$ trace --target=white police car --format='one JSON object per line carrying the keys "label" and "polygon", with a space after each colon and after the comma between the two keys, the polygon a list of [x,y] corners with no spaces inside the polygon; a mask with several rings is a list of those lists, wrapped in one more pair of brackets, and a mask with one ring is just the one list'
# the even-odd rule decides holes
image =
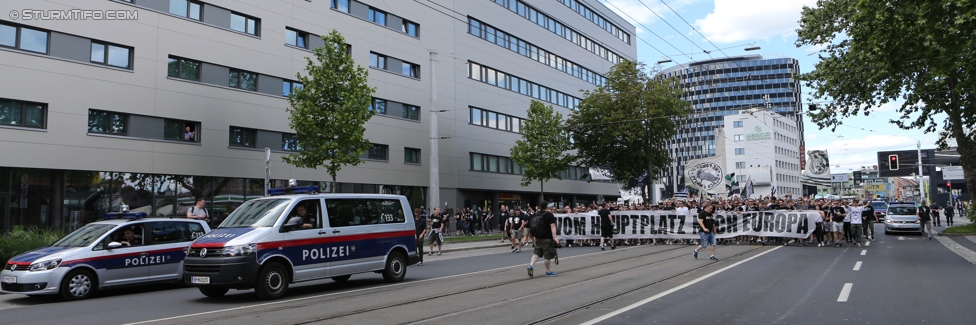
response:
{"label": "white police car", "polygon": [[[220,297],[230,289],[254,289],[260,299],[276,299],[285,295],[290,283],[327,278],[340,282],[347,280],[352,274],[370,272],[381,273],[387,282],[397,282],[404,278],[407,266],[419,262],[415,241],[414,222],[411,209],[405,197],[397,195],[363,194],[306,194],[265,197],[245,202],[226,218],[217,229],[193,242],[184,263],[184,283],[198,288],[207,297]],[[317,187],[291,188],[295,192],[315,193]]]}
{"label": "white police car", "polygon": [[161,218],[143,218],[146,213],[127,213],[123,214],[109,213],[106,219],[87,224],[64,237],[50,246],[33,250],[10,259],[0,273],[0,291],[7,293],[18,293],[30,295],[41,295],[58,294],[66,300],[87,299],[99,288],[157,282],[178,281],[182,279],[183,263],[185,251],[192,240],[205,235],[210,229],[206,223],[198,220]]}

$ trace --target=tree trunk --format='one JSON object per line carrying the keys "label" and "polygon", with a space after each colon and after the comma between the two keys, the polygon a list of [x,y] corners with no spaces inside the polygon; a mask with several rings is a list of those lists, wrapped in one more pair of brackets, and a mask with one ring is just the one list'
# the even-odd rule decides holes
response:
{"label": "tree trunk", "polygon": [[[544,199],[544,181],[540,180],[540,197],[539,202],[543,201]],[[543,208],[545,208],[544,206]]]}
{"label": "tree trunk", "polygon": [[960,163],[963,169],[966,185],[972,199],[972,192],[976,187],[976,152],[973,141],[966,134],[963,123],[961,110],[957,92],[953,91],[951,95],[951,100],[947,114],[950,120],[950,127],[952,135],[956,140],[957,144],[957,151],[960,155]]}
{"label": "tree trunk", "polygon": [[336,181],[336,177],[335,175],[331,175],[332,177],[332,182],[331,186],[330,193],[336,193],[336,189],[337,185]]}

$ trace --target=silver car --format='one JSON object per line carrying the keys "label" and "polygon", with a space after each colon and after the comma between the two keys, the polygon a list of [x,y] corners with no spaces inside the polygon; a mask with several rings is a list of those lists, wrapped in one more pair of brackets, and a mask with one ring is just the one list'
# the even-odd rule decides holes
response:
{"label": "silver car", "polygon": [[142,213],[123,218],[103,220],[87,224],[64,237],[50,246],[33,250],[8,260],[0,274],[0,292],[33,295],[49,295],[58,294],[66,300],[88,299],[97,289],[106,287],[182,280],[183,261],[190,243],[210,231],[209,226],[203,221],[187,219],[153,218],[138,218]]}
{"label": "silver car", "polygon": [[885,229],[885,234],[898,233],[917,233],[921,234],[921,226],[918,220],[917,214],[918,210],[917,207],[911,204],[897,203],[893,203],[888,206],[886,217],[884,221]]}

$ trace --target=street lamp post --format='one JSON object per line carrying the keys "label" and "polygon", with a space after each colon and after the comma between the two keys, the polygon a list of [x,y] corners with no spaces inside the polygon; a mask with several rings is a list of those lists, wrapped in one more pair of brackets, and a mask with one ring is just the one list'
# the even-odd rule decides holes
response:
{"label": "street lamp post", "polygon": [[265,150],[266,155],[265,164],[265,169],[264,192],[264,196],[267,197],[269,192],[270,182],[270,164],[271,152],[270,148],[266,147]]}

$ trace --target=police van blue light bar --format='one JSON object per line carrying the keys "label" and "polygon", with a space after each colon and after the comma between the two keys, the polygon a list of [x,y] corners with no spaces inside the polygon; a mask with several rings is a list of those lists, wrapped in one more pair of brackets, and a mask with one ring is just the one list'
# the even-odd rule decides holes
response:
{"label": "police van blue light bar", "polygon": [[149,215],[145,212],[124,212],[126,213],[118,212],[111,212],[105,214],[105,219],[138,219],[145,218]]}
{"label": "police van blue light bar", "polygon": [[315,194],[319,192],[319,187],[314,185],[310,186],[300,186],[281,188],[274,188],[268,190],[268,195],[271,196],[279,195],[296,194]]}

